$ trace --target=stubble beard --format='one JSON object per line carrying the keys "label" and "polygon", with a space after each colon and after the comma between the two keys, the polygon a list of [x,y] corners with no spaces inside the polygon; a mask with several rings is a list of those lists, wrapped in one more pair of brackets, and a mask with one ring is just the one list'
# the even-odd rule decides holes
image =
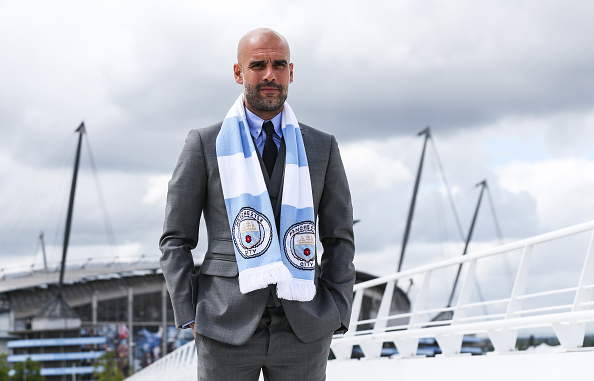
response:
{"label": "stubble beard", "polygon": [[[244,94],[246,101],[251,108],[257,111],[267,111],[265,112],[275,111],[281,109],[288,95],[288,86],[284,86],[273,82],[266,82],[260,83],[255,86],[250,85],[244,82]],[[270,87],[274,87],[280,91],[278,97],[264,97],[259,94],[260,89],[265,86]]]}

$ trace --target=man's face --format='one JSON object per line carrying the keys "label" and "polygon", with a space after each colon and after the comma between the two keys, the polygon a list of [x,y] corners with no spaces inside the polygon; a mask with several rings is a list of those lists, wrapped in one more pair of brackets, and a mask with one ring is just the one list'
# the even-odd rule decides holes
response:
{"label": "man's face", "polygon": [[293,80],[293,66],[289,61],[290,55],[287,43],[273,35],[255,35],[240,48],[238,63],[234,67],[234,71],[236,82],[243,85],[247,108],[251,111],[265,119],[281,111],[288,94],[288,86]]}

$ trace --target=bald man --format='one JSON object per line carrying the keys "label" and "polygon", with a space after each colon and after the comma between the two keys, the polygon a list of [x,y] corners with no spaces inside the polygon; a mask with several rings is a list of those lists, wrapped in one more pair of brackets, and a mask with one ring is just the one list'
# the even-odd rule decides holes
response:
{"label": "bald man", "polygon": [[[265,380],[324,380],[332,334],[346,332],[350,318],[355,275],[352,206],[347,180],[335,138],[297,121],[295,114],[286,101],[293,74],[289,45],[284,37],[272,30],[263,28],[248,32],[238,43],[237,62],[233,68],[235,81],[244,89],[223,121],[209,127],[190,131],[169,184],[163,234],[160,241],[161,265],[170,295],[177,328],[192,328],[196,339],[199,380],[258,380],[261,371]],[[199,224],[203,214],[208,234],[208,249],[197,275],[191,251],[197,246]],[[319,240],[322,250],[315,244]]]}

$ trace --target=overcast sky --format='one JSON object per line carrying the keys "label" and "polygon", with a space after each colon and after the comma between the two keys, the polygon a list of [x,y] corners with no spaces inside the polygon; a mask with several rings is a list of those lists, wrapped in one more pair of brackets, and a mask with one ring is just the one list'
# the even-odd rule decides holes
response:
{"label": "overcast sky", "polygon": [[[288,99],[300,121],[336,135],[352,190],[356,224],[357,269],[379,275],[388,274],[397,267],[403,233],[423,143],[417,133],[430,125],[432,130],[409,244],[404,261],[404,268],[460,255],[480,191],[475,185],[486,178],[490,190],[483,200],[470,251],[501,244],[493,217],[494,209],[505,243],[594,219],[594,26],[592,1],[396,1],[192,1],[0,1],[0,257],[4,271],[44,265],[37,236],[43,230],[50,267],[59,263],[77,135],[73,132],[84,119],[87,130],[76,197],[69,262],[158,259],[167,182],[189,130],[220,122],[242,89],[233,80],[232,68],[238,39],[250,29],[267,25],[285,35],[291,46],[294,77]],[[439,169],[442,165],[464,231],[457,227]],[[199,261],[204,253],[204,237],[194,254]],[[97,172],[92,170],[89,149]]]}

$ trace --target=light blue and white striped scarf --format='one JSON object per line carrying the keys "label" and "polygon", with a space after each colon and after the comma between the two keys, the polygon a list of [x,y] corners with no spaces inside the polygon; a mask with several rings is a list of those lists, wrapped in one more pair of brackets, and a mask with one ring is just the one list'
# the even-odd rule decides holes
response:
{"label": "light blue and white striped scarf", "polygon": [[298,122],[290,106],[285,102],[282,117],[282,130],[286,151],[280,221],[280,236],[277,231],[273,211],[254,143],[251,137],[244,109],[244,97],[242,93],[228,112],[216,140],[216,151],[223,192],[238,266],[240,291],[244,294],[273,284],[277,284],[277,294],[280,299],[303,301],[312,300],[316,292],[314,281],[316,259],[314,214],[311,184],[306,154]]}

